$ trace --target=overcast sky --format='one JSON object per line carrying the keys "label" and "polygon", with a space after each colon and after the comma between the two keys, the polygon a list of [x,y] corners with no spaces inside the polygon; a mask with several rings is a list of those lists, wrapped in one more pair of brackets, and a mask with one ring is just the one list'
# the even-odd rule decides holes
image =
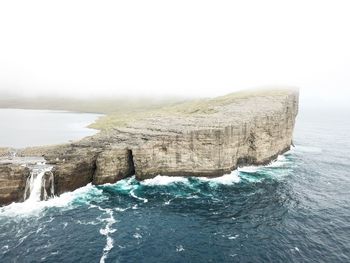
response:
{"label": "overcast sky", "polygon": [[168,95],[187,96],[215,96],[246,88],[273,85],[286,85],[299,86],[309,103],[331,103],[345,106],[350,98],[350,1],[294,0],[218,1],[167,0],[89,1],[62,0],[58,1],[24,1],[2,0],[0,4],[0,90],[32,95],[44,94],[99,95],[135,95],[158,96]]}

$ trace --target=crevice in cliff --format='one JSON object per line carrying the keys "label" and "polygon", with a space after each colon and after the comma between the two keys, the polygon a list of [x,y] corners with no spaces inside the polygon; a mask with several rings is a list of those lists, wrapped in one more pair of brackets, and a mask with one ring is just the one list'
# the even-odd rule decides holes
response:
{"label": "crevice in cliff", "polygon": [[236,167],[240,167],[252,165],[256,165],[257,163],[257,161],[255,157],[251,156],[246,156],[242,157],[239,157],[237,160],[237,162]]}
{"label": "crevice in cliff", "polygon": [[131,176],[135,174],[135,168],[133,156],[133,153],[131,149],[128,149],[127,152],[127,157],[128,165],[129,169],[128,176]]}

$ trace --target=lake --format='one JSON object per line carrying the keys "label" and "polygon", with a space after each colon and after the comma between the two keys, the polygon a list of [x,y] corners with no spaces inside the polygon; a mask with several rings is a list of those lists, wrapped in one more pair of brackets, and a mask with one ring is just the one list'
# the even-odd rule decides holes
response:
{"label": "lake", "polygon": [[40,110],[8,109],[0,109],[0,120],[1,124],[0,135],[0,147],[6,147],[21,148],[31,146],[50,145],[64,143],[74,140],[80,139],[86,136],[93,135],[99,131],[86,127],[102,115],[101,114],[81,113],[77,113],[62,111]]}

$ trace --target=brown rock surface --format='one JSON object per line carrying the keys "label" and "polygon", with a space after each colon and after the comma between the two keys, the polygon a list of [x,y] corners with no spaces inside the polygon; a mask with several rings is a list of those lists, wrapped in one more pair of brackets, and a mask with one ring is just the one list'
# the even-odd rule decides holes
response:
{"label": "brown rock surface", "polygon": [[[289,149],[292,142],[293,131],[296,117],[298,112],[298,91],[293,89],[263,91],[241,95],[232,94],[214,99],[202,101],[193,105],[185,105],[180,109],[167,109],[166,113],[155,113],[133,121],[122,127],[112,129],[84,139],[78,142],[54,147],[39,148],[20,151],[24,156],[28,153],[43,154],[48,163],[54,166],[53,171],[56,194],[74,190],[91,182],[95,184],[113,183],[135,173],[137,179],[141,180],[159,175],[194,176],[206,176],[210,177],[219,176],[230,172],[240,166],[266,164]],[[18,190],[23,186],[17,181],[13,181]],[[0,178],[3,176],[0,169]]]}
{"label": "brown rock surface", "polygon": [[24,192],[25,188],[26,180],[30,173],[29,169],[26,167],[21,165],[8,163],[1,163],[0,166],[0,205],[6,205],[12,203],[12,202],[23,201],[24,197]]}

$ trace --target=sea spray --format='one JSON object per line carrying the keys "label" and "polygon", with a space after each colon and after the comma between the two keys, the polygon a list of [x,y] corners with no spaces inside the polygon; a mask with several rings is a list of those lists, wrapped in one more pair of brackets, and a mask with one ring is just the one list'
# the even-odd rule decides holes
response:
{"label": "sea spray", "polygon": [[102,191],[98,189],[90,184],[71,192],[64,193],[59,196],[56,196],[45,201],[39,201],[31,202],[27,200],[25,202],[17,203],[13,203],[9,205],[0,208],[0,216],[11,217],[24,217],[39,216],[45,209],[52,208],[69,209],[83,205],[88,204],[92,201],[99,202],[107,199],[103,196]]}

